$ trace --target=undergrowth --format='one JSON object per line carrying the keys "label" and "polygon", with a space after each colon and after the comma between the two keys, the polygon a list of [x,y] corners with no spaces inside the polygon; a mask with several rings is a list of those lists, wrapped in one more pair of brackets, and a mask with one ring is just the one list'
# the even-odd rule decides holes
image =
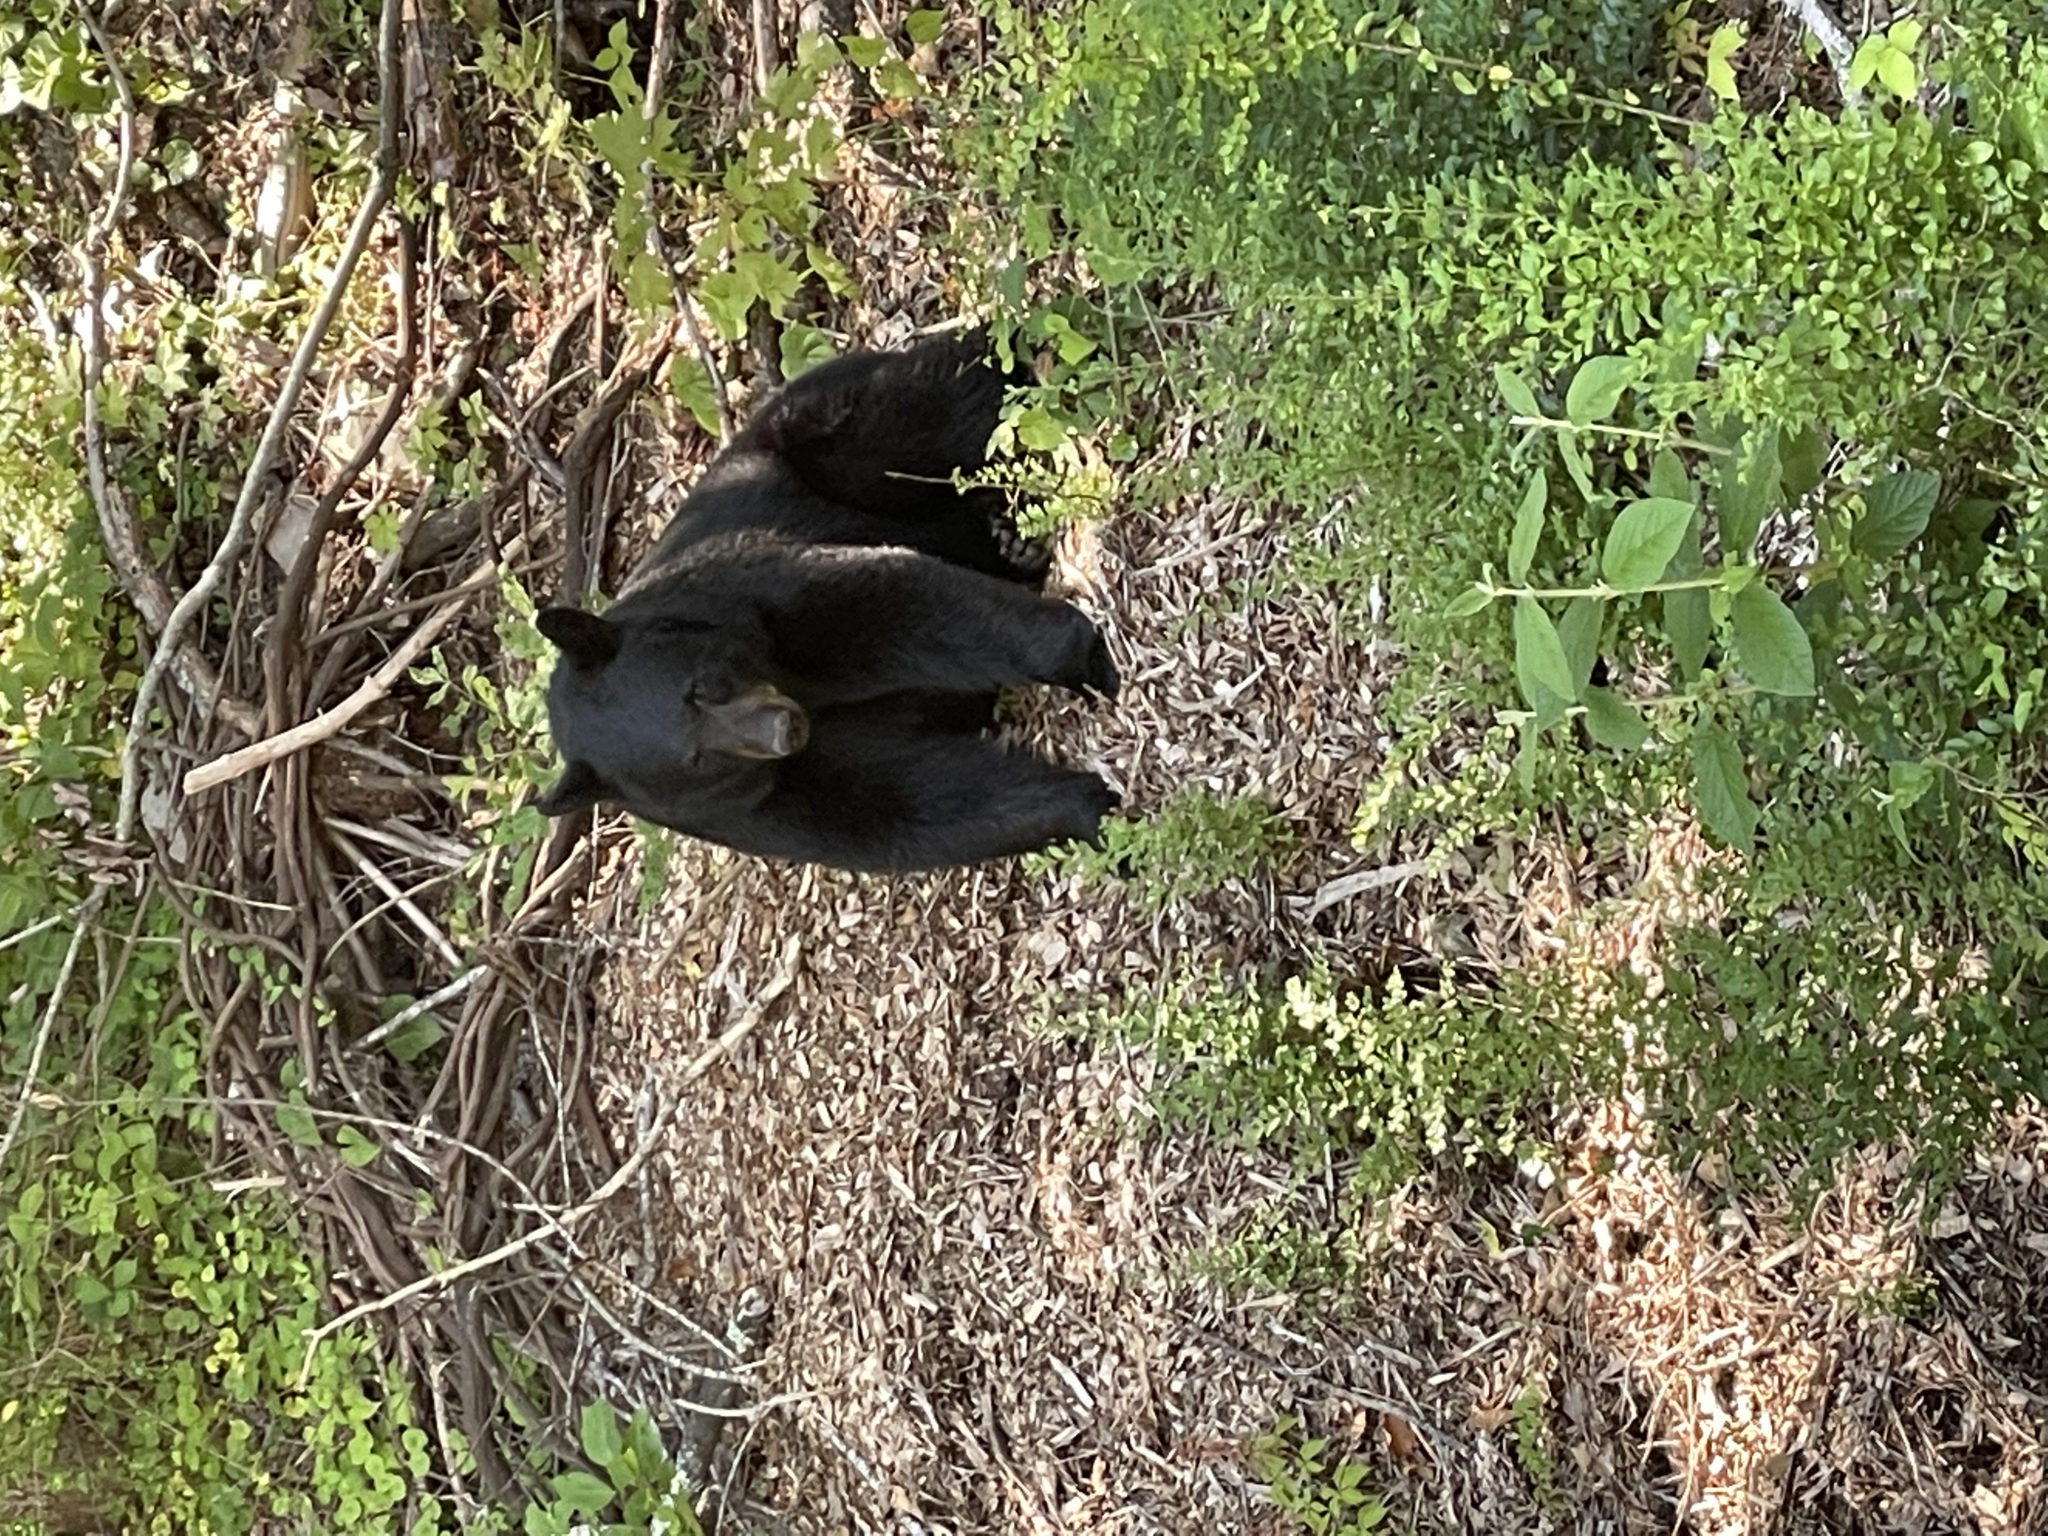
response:
{"label": "undergrowth", "polygon": [[[2048,44],[2005,6],[1963,3],[1865,41],[1850,108],[1745,106],[1743,32],[1723,27],[1696,57],[1667,56],[1653,18],[1580,3],[1515,15],[1469,0],[1399,10],[1352,0],[1194,8],[1169,0],[1115,0],[1053,15],[999,7],[1010,64],[988,80],[968,163],[1016,213],[1017,242],[990,262],[1092,273],[1096,314],[1159,314],[1152,367],[1213,421],[1182,482],[1342,512],[1343,538],[1298,546],[1289,577],[1389,595],[1388,628],[1410,664],[1382,710],[1397,741],[1358,821],[1361,840],[1420,829],[1446,858],[1463,842],[1550,825],[1637,828],[1680,808],[1734,856],[1697,871],[1719,920],[1675,935],[1658,998],[1623,997],[1659,1046],[1635,1064],[1674,1153],[1734,1145],[1748,1171],[1791,1165],[1818,1179],[1848,1149],[1905,1136],[1936,1181],[1960,1168],[1991,1115],[2048,1083],[2044,996],[2048,790],[2040,705],[2048,672],[2048,483],[2033,315],[2048,298]],[[1353,1125],[1351,1077],[1216,1091],[1251,1126],[1288,1114]],[[1460,1049],[1506,1059],[1517,1022],[1503,1009]],[[1197,1010],[1188,1024],[1227,1057],[1242,1018]]]}

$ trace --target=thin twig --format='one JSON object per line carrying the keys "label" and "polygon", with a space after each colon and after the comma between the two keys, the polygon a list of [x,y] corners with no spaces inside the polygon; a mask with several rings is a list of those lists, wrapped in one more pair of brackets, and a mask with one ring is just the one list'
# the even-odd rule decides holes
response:
{"label": "thin twig", "polygon": [[100,886],[94,889],[81,910],[71,915],[77,924],[36,1033],[4,1137],[0,1137],[0,1167],[4,1165],[23,1123],[37,1083],[43,1058],[86,936],[90,933],[110,887]]}

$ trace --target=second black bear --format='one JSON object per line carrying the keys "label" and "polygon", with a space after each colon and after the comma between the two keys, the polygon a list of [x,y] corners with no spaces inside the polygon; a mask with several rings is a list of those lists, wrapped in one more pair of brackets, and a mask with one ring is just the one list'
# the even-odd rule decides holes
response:
{"label": "second black bear", "polygon": [[539,804],[551,816],[609,799],[645,819],[746,852],[861,870],[911,870],[981,862],[1072,838],[1092,839],[1117,797],[1097,775],[1054,766],[983,738],[997,689],[1038,682],[1115,697],[1120,680],[1099,632],[1075,607],[1036,594],[1046,561],[1014,537],[997,492],[955,490],[953,472],[981,468],[1007,381],[972,337],[925,342],[906,352],[855,354],[810,371],[775,395],[711,465],[617,600],[602,616],[556,606],[539,614],[539,627],[562,653],[549,687],[549,724],[567,770]]}

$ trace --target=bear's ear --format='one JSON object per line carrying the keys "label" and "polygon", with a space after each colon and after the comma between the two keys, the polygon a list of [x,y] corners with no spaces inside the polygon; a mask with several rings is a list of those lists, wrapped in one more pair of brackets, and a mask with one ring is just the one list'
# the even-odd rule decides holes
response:
{"label": "bear's ear", "polygon": [[540,632],[557,646],[569,659],[580,667],[595,668],[604,666],[617,656],[620,648],[620,635],[615,625],[597,615],[573,608],[557,606],[542,610],[535,619]]}
{"label": "bear's ear", "polygon": [[606,796],[609,790],[594,768],[587,761],[575,760],[570,762],[561,778],[534,803],[545,816],[557,817],[587,808]]}

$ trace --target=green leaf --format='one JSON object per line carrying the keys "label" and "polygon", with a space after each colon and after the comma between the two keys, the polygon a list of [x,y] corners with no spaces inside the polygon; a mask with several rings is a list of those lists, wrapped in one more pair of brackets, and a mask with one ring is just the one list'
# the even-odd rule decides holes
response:
{"label": "green leaf", "polygon": [[1731,60],[1743,43],[1743,33],[1740,24],[1724,24],[1713,33],[1706,47],[1705,77],[1708,87],[1720,100],[1739,105],[1739,95]]}
{"label": "green leaf", "polygon": [[1514,621],[1517,679],[1525,699],[1540,718],[1553,713],[1561,719],[1562,707],[1574,698],[1572,675],[1556,626],[1536,599],[1525,596],[1517,599]]}
{"label": "green leaf", "polygon": [[608,1506],[615,1496],[615,1491],[609,1483],[587,1472],[572,1471],[551,1477],[550,1483],[556,1497],[577,1511],[588,1514],[596,1514]]}
{"label": "green leaf", "polygon": [[1759,690],[1786,696],[1811,696],[1814,691],[1814,666],[1811,642],[1791,610],[1762,581],[1753,581],[1733,595],[1731,618],[1734,649],[1744,671]]}
{"label": "green leaf", "polygon": [[778,342],[782,374],[785,381],[792,380],[831,359],[837,354],[830,334],[818,327],[794,323],[783,330]]}
{"label": "green leaf", "polygon": [[380,1145],[366,1137],[353,1126],[343,1125],[336,1132],[336,1145],[340,1156],[350,1167],[359,1168],[365,1167],[376,1160],[381,1151]]}
{"label": "green leaf", "polygon": [[1623,394],[1640,375],[1642,365],[1633,359],[1608,355],[1588,359],[1577,371],[1567,393],[1565,414],[1575,426],[1582,427],[1604,421],[1613,413]]}
{"label": "green leaf", "polygon": [[1570,476],[1588,505],[1593,505],[1599,500],[1591,483],[1591,466],[1575,431],[1567,429],[1558,433],[1557,446]]}
{"label": "green leaf", "polygon": [[883,39],[847,33],[840,38],[840,45],[849,59],[856,67],[871,71],[887,55],[887,44]]}
{"label": "green leaf", "polygon": [[1783,492],[1788,502],[1798,502],[1817,487],[1824,476],[1829,447],[1825,434],[1810,424],[1799,433],[1788,438],[1780,432],[1780,451]]}
{"label": "green leaf", "polygon": [[580,1441],[585,1454],[592,1462],[609,1470],[622,1454],[623,1441],[616,1412],[607,1401],[594,1400],[583,1405],[580,1415]]}
{"label": "green leaf", "polygon": [[1530,387],[1518,374],[1502,365],[1495,365],[1494,374],[1501,395],[1515,415],[1536,418],[1543,414]]}
{"label": "green leaf", "polygon": [[1723,459],[1719,505],[1723,559],[1730,561],[1746,561],[1765,517],[1779,505],[1783,491],[1776,430],[1752,429],[1744,434],[1733,454]]}
{"label": "green leaf", "polygon": [[1851,539],[1852,548],[1874,559],[1888,559],[1910,546],[1925,530],[1939,494],[1940,476],[1925,470],[1903,470],[1884,476],[1865,492],[1866,513],[1855,525]]}
{"label": "green leaf", "polygon": [[906,31],[913,46],[922,47],[936,41],[943,31],[946,23],[946,12],[942,10],[920,10],[911,12],[905,21]]}
{"label": "green leaf", "polygon": [[1740,749],[1726,730],[1718,726],[1706,726],[1694,734],[1692,755],[1695,778],[1695,803],[1704,825],[1722,844],[1745,854],[1751,849],[1758,818],[1757,808],[1749,796],[1746,766]]}
{"label": "green leaf", "polygon": [[1689,503],[1672,498],[1652,497],[1635,501],[1621,510],[1609,531],[1602,554],[1602,573],[1611,586],[1631,591],[1643,590],[1661,579],[1684,538],[1693,511]]}
{"label": "green leaf", "polygon": [[1910,100],[1917,94],[1919,81],[1916,68],[1911,54],[1894,47],[1886,47],[1876,59],[1876,75],[1891,93],[1902,100]]}
{"label": "green leaf", "polygon": [[1573,683],[1570,697],[1577,698],[1583,694],[1598,654],[1599,641],[1605,617],[1605,605],[1601,599],[1588,595],[1582,595],[1571,600],[1556,627]]}
{"label": "green leaf", "polygon": [[1547,499],[1547,475],[1539,465],[1533,472],[1517,512],[1509,552],[1508,569],[1511,580],[1519,584],[1526,580],[1544,525],[1544,510]]}
{"label": "green leaf", "polygon": [[693,354],[678,353],[670,365],[668,381],[671,392],[678,402],[688,409],[703,431],[715,439],[720,429],[715,398],[708,375],[701,361]]}
{"label": "green leaf", "polygon": [[1649,729],[1640,712],[1625,702],[1611,690],[1603,687],[1591,687],[1584,692],[1585,718],[1590,737],[1599,745],[1623,752],[1639,750],[1649,738]]}
{"label": "green leaf", "polygon": [[1686,501],[1690,506],[1694,497],[1694,487],[1681,459],[1670,448],[1660,448],[1654,457],[1648,479],[1648,489],[1652,497]]}
{"label": "green leaf", "polygon": [[315,1119],[303,1104],[279,1104],[275,1110],[275,1118],[281,1130],[295,1143],[302,1146],[315,1147],[323,1144]]}
{"label": "green leaf", "polygon": [[1443,611],[1446,618],[1455,619],[1466,617],[1481,611],[1491,603],[1494,594],[1476,583],[1448,603]]}

